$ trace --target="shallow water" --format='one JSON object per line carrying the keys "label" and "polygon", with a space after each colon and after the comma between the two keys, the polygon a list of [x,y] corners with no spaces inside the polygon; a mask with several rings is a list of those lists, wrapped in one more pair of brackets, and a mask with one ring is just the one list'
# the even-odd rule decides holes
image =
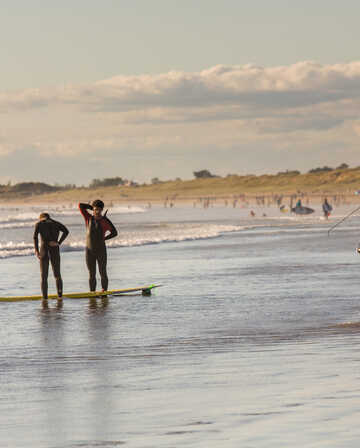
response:
{"label": "shallow water", "polygon": [[[327,229],[348,210],[342,210],[327,224],[318,214],[308,219],[289,219],[270,209],[266,209],[267,217],[249,219],[248,210],[217,208],[211,209],[156,209],[111,215],[121,232],[120,243],[109,251],[110,287],[128,287],[151,283],[163,284],[149,297],[136,295],[98,300],[65,300],[61,309],[53,302],[44,310],[39,302],[0,303],[0,335],[3,342],[0,351],[0,446],[52,448],[129,446],[134,447],[356,447],[360,436],[358,427],[360,386],[359,376],[360,308],[358,288],[359,257],[354,250],[357,244],[359,217],[354,217],[327,237]],[[0,265],[0,295],[34,294],[39,292],[39,267],[33,256],[13,253],[3,256]],[[87,275],[83,252],[69,248],[61,254],[65,292],[87,289]],[[29,220],[28,227],[2,229],[0,243],[31,244],[32,228]],[[84,228],[81,219],[74,213],[60,218],[68,224],[74,240],[81,246]],[[148,242],[125,244],[135,232],[139,238],[145,232]],[[50,274],[50,288],[55,288]]]}

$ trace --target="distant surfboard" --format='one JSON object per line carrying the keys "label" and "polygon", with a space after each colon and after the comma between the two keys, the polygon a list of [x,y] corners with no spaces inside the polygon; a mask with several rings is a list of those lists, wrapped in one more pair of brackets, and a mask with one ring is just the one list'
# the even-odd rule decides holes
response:
{"label": "distant surfboard", "polygon": [[310,214],[314,212],[314,209],[308,207],[302,206],[297,206],[293,208],[292,207],[291,211],[296,214],[302,215],[306,215]]}
{"label": "distant surfboard", "polygon": [[[144,295],[151,295],[151,290],[155,288],[161,286],[152,284],[145,286],[133,288],[121,289],[105,291],[86,292],[68,293],[64,293],[63,296],[64,299],[81,299],[102,297],[107,296],[111,296],[124,295],[124,294],[140,292]],[[29,301],[42,300],[42,295],[34,295],[32,296],[18,296],[0,297],[0,302],[8,302]],[[48,296],[48,299],[57,299],[58,296],[54,294]]]}

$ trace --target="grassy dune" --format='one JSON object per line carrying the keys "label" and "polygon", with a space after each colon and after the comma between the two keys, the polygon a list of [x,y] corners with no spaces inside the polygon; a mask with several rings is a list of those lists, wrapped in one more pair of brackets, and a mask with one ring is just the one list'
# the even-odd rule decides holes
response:
{"label": "grassy dune", "polygon": [[[33,202],[67,202],[88,201],[96,197],[109,201],[123,202],[150,201],[180,200],[194,200],[201,197],[224,198],[230,198],[236,195],[245,194],[249,196],[282,194],[287,195],[303,193],[316,196],[332,194],[354,195],[354,191],[360,189],[360,168],[337,170],[325,172],[301,174],[287,173],[272,175],[264,175],[258,176],[252,175],[242,176],[234,175],[223,178],[214,178],[198,179],[183,181],[179,180],[162,182],[155,184],[130,187],[119,186],[115,187],[105,187],[96,189],[78,188],[39,195],[33,195],[25,200]],[[18,195],[1,199],[25,199]]]}

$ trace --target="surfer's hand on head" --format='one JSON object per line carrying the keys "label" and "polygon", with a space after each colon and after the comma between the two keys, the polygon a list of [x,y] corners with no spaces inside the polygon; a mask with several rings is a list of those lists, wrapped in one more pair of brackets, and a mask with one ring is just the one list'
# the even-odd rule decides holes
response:
{"label": "surfer's hand on head", "polygon": [[49,244],[50,247],[55,247],[59,246],[58,242],[54,241],[50,241]]}

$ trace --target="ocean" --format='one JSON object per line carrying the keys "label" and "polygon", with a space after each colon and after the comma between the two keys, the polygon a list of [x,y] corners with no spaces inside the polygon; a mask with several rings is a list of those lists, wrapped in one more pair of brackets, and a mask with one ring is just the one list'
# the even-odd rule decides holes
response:
{"label": "ocean", "polygon": [[[313,215],[299,217],[281,212],[275,207],[254,207],[255,216],[250,216],[250,209],[218,204],[208,208],[176,205],[172,208],[139,206],[112,206],[107,214],[119,231],[119,236],[108,244],[109,289],[161,284],[150,296],[135,295],[93,300],[64,300],[62,307],[49,300],[49,308],[43,308],[41,302],[0,303],[0,446],[14,448],[140,447],[145,448],[195,447],[202,448],[357,447],[359,442],[360,352],[359,254],[355,250],[359,240],[360,216],[353,216],[339,226],[328,236],[327,230],[355,207],[350,205],[335,209],[329,221],[324,220],[319,205]],[[62,246],[62,273],[65,292],[87,291],[88,281],[84,255],[85,231],[83,219],[74,203],[63,206],[3,206],[0,210],[0,296],[40,294],[39,262],[33,254],[33,228],[38,215],[43,211],[67,225],[71,233]],[[49,271],[49,292],[55,292],[54,279]]]}

